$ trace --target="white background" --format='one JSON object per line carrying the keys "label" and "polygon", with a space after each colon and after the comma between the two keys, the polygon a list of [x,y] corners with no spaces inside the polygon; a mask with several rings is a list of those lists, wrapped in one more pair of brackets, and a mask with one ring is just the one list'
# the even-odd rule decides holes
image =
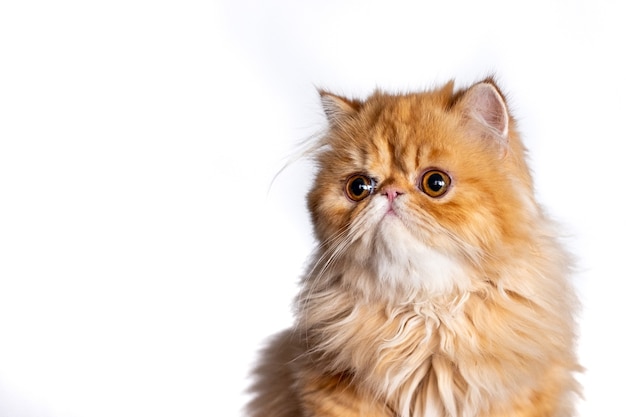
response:
{"label": "white background", "polygon": [[585,307],[581,316],[580,357],[588,372],[581,378],[588,399],[579,405],[581,416],[623,415],[625,285],[624,258],[625,215],[624,192],[624,47],[626,15],[619,1],[546,1],[509,3],[500,1],[220,1],[21,1],[4,1],[0,6],[0,417],[193,416],[237,416],[245,401],[246,375],[263,338],[291,324],[290,305],[300,273],[313,244],[303,196],[312,185],[310,164],[297,161],[270,183],[299,142],[324,126],[315,88],[322,87],[354,97],[363,97],[377,87],[399,92],[431,87],[453,78],[463,86],[494,72],[505,90],[529,148],[540,200],[564,227],[571,249],[579,255],[579,274],[574,278]]}

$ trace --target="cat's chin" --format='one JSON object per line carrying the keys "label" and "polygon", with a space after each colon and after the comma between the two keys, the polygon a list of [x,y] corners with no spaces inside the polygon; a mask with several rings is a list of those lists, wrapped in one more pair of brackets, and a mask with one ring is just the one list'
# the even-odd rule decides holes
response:
{"label": "cat's chin", "polygon": [[385,284],[390,284],[395,287],[414,290],[432,295],[441,295],[456,291],[464,291],[470,288],[470,279],[460,261],[452,254],[446,253],[425,243],[412,233],[401,218],[392,212],[384,215],[373,232],[374,233],[370,242],[372,250],[368,260],[369,268],[375,274],[373,278]]}

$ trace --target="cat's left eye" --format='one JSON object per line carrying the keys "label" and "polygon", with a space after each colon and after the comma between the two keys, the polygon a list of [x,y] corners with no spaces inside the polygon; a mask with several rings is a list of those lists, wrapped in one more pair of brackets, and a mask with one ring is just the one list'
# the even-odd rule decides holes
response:
{"label": "cat's left eye", "polygon": [[373,179],[361,174],[357,174],[352,176],[347,179],[345,186],[345,192],[347,197],[351,200],[357,202],[362,200],[372,194],[375,188],[375,182]]}
{"label": "cat's left eye", "polygon": [[449,188],[451,183],[451,179],[449,175],[443,171],[437,170],[429,170],[423,174],[421,179],[420,188],[423,192],[429,196],[434,198],[443,196],[447,192]]}

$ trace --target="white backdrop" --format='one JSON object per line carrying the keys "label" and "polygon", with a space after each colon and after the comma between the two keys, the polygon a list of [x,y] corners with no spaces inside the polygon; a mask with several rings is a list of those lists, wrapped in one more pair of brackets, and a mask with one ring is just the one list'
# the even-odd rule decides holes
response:
{"label": "white backdrop", "polygon": [[244,403],[247,373],[263,338],[291,324],[290,305],[299,275],[313,244],[303,196],[311,185],[311,167],[301,160],[270,182],[299,142],[324,126],[314,87],[327,88],[350,96],[363,97],[377,87],[400,92],[433,86],[454,78],[463,86],[494,72],[507,93],[529,148],[540,199],[563,225],[572,249],[579,255],[579,273],[575,278],[585,307],[581,317],[580,357],[588,372],[581,378],[588,399],[579,405],[581,416],[623,415],[625,284],[623,249],[626,207],[623,201],[624,89],[624,9],[620,1],[441,1],[166,1],[116,0],[99,2],[22,0],[0,4],[0,417],[237,416]]}

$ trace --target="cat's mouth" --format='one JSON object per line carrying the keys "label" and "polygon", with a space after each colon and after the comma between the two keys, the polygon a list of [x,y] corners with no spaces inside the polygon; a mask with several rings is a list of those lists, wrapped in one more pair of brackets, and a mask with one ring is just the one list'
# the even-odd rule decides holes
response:
{"label": "cat's mouth", "polygon": [[386,212],[385,213],[385,217],[389,216],[398,217],[398,215],[396,211],[393,206],[394,205],[389,205]]}
{"label": "cat's mouth", "polygon": [[381,226],[385,223],[402,223],[406,228],[407,215],[406,217],[405,209],[401,201],[385,201],[383,204],[383,198],[375,202],[376,207],[374,211],[375,213],[373,221]]}
{"label": "cat's mouth", "polygon": [[401,210],[393,205],[389,205],[384,212],[384,214],[380,217],[378,221],[379,227],[388,232],[391,230],[398,228],[406,232],[410,229],[409,225],[408,225],[406,216],[402,214],[402,210]]}
{"label": "cat's mouth", "polygon": [[401,219],[402,217],[401,213],[402,211],[399,202],[394,200],[395,201],[392,201],[388,202],[383,218],[392,217]]}

